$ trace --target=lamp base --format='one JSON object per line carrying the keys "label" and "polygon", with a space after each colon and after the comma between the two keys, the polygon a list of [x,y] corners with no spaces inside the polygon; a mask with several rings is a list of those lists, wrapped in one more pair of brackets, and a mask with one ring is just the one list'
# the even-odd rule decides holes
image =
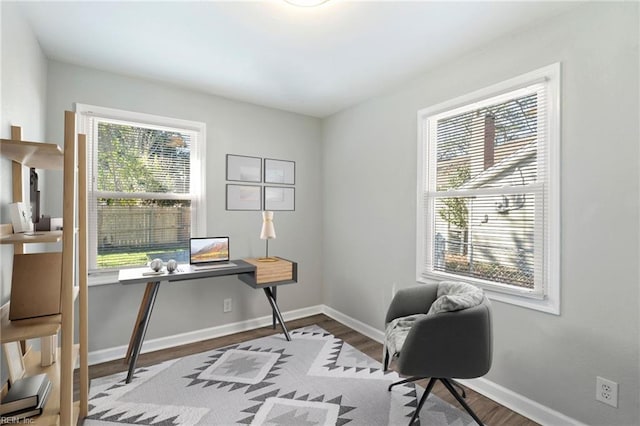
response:
{"label": "lamp base", "polygon": [[256,259],[260,262],[276,262],[278,259],[274,257],[270,257],[268,253],[269,252],[268,247],[269,240],[267,237],[266,242],[266,255],[267,256],[258,258]]}

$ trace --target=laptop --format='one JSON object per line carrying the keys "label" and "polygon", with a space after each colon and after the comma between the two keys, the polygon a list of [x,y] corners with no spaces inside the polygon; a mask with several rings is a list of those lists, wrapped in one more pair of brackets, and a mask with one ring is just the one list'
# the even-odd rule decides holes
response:
{"label": "laptop", "polygon": [[229,237],[205,237],[203,238],[191,238],[189,251],[190,257],[190,262],[191,270],[197,271],[201,270],[223,268],[237,266],[229,260]]}

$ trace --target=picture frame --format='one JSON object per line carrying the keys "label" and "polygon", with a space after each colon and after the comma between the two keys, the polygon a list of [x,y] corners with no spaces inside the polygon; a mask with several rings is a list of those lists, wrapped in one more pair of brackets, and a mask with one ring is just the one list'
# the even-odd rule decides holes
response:
{"label": "picture frame", "polygon": [[264,210],[269,211],[295,211],[295,188],[291,187],[264,186],[264,203],[265,207]]}
{"label": "picture frame", "polygon": [[3,345],[3,349],[9,375],[9,380],[11,384],[25,376],[25,367],[21,348],[19,341],[5,343]]}
{"label": "picture frame", "polygon": [[9,203],[10,214],[14,233],[32,232],[33,228],[30,208],[23,202]]}
{"label": "picture frame", "polygon": [[293,161],[264,158],[264,182],[267,183],[283,185],[295,185],[295,162]]}
{"label": "picture frame", "polygon": [[227,154],[226,159],[226,181],[251,182],[258,183],[262,182],[262,159],[258,157],[245,156],[241,155]]}
{"label": "picture frame", "polygon": [[226,189],[226,210],[231,211],[258,211],[262,210],[262,187],[260,186],[249,185],[227,184]]}

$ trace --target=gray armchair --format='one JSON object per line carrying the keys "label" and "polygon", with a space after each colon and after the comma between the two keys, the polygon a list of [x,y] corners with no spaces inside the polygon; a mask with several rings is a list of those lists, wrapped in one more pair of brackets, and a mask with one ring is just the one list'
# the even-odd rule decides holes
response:
{"label": "gray armchair", "polygon": [[[452,379],[464,379],[480,377],[490,370],[492,359],[492,338],[491,307],[489,301],[485,296],[481,304],[467,309],[451,312],[444,312],[420,317],[411,327],[397,357],[397,369],[399,373],[411,377],[389,385],[389,390],[397,385],[427,378],[431,378],[411,420],[408,425],[413,424],[436,381],[440,380],[478,424],[482,425],[481,421],[464,400],[465,395],[462,389],[462,395],[456,391]],[[385,325],[397,318],[421,313],[425,315],[437,297],[437,284],[425,284],[398,291],[392,301],[386,316]],[[384,370],[388,369],[391,355],[385,352],[384,357]]]}

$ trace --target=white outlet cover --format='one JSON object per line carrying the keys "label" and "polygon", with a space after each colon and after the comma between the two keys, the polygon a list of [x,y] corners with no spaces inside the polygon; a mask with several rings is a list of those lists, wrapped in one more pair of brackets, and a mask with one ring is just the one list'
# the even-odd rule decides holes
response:
{"label": "white outlet cover", "polygon": [[600,401],[613,407],[617,408],[618,404],[618,383],[612,381],[598,376],[596,378],[596,400]]}

